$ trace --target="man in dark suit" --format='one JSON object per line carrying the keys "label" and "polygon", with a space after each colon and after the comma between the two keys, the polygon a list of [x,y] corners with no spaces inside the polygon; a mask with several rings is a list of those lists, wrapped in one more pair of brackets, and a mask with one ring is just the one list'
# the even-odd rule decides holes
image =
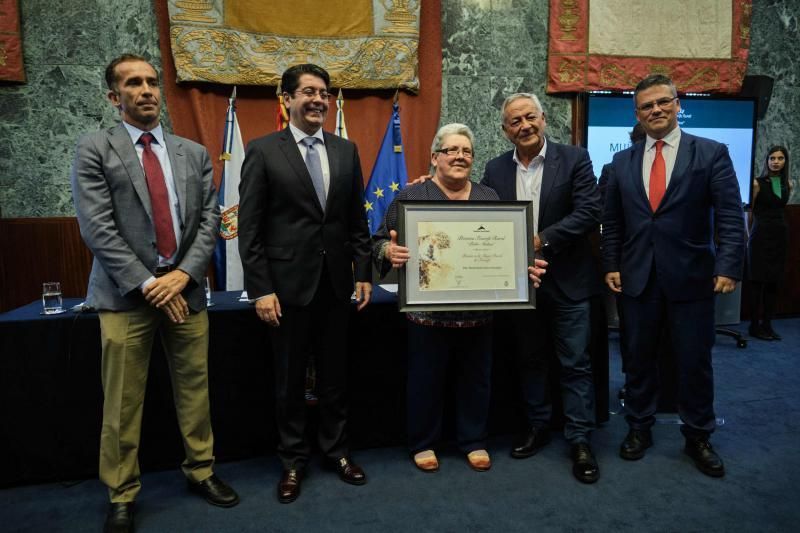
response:
{"label": "man in dark suit", "polygon": [[503,105],[503,132],[516,148],[490,161],[486,166],[482,183],[495,189],[501,200],[527,200],[532,202],[534,211],[534,246],[536,254],[549,262],[548,274],[537,293],[537,309],[533,311],[512,311],[508,316],[515,326],[515,354],[522,379],[528,430],[513,446],[511,456],[517,458],[531,457],[550,441],[549,428],[552,408],[548,396],[548,350],[543,349],[543,341],[549,337],[561,365],[560,385],[566,421],[563,434],[569,443],[574,475],[580,482],[591,483],[599,478],[599,468],[590,446],[590,435],[595,426],[594,391],[590,357],[588,350],[590,339],[590,297],[598,292],[600,287],[587,235],[597,226],[599,213],[599,196],[588,153],[580,148],[556,143],[544,137],[546,122],[542,106],[534,94],[518,93],[507,97]]}
{"label": "man in dark suit", "polygon": [[123,122],[118,126],[86,135],[79,140],[71,176],[74,201],[82,237],[94,256],[86,303],[99,311],[102,347],[102,375],[104,398],[99,471],[100,479],[108,486],[111,502],[104,530],[117,532],[133,530],[133,502],[140,489],[138,457],[142,410],[152,344],[157,333],[161,336],[169,362],[177,415],[187,457],[182,465],[190,490],[204,496],[210,504],[227,507],[238,504],[238,495],[213,474],[213,436],[210,422],[207,367],[208,325],[203,280],[214,247],[219,219],[210,161],[205,148],[193,142],[164,132],[159,122],[161,100],[158,73],[143,57],[125,54],[111,62],[106,69],[109,101],[119,110]]}
{"label": "man in dark suit", "polygon": [[724,476],[724,465],[708,440],[715,427],[711,350],[714,343],[714,294],[732,292],[741,276],[744,253],[743,215],[737,179],[725,145],[680,131],[678,124],[680,105],[674,83],[664,75],[651,75],[640,82],[634,92],[635,114],[648,138],[615,155],[610,168],[603,218],[603,263],[606,284],[620,296],[624,308],[622,334],[626,336],[628,358],[625,362],[626,418],[630,429],[620,448],[620,456],[629,460],[641,459],[652,444],[652,429],[658,394],[658,337],[663,323],[669,330],[678,368],[678,406],[687,453],[703,473],[715,477]]}
{"label": "man in dark suit", "polygon": [[371,291],[370,238],[362,203],[363,180],[357,148],[352,142],[322,131],[329,100],[329,73],[310,63],[287,68],[282,77],[282,90],[291,121],[288,128],[251,142],[247,147],[240,185],[239,244],[244,270],[245,287],[260,319],[270,325],[276,393],[276,416],[280,440],[277,452],[285,468],[277,489],[280,503],[292,503],[300,494],[300,484],[311,453],[306,437],[305,374],[309,354],[315,354],[320,420],[318,442],[323,455],[344,482],[357,485],[366,483],[365,472],[350,460],[345,428],[346,333],[350,312],[349,303],[354,286],[359,311],[369,302]]}

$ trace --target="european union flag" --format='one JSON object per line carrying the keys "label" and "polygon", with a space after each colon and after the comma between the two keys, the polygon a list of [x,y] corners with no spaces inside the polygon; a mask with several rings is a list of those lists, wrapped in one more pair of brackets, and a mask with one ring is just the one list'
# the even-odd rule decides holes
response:
{"label": "european union flag", "polygon": [[402,144],[399,111],[399,104],[395,101],[393,105],[393,112],[386,131],[368,183],[364,195],[364,207],[366,211],[371,234],[376,233],[382,223],[385,213],[395,196],[407,184],[407,173]]}

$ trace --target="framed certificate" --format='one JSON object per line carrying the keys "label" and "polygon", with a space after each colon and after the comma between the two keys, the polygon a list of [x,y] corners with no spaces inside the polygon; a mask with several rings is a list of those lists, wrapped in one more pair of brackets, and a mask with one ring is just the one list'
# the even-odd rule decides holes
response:
{"label": "framed certificate", "polygon": [[410,258],[399,274],[398,300],[401,311],[484,310],[524,308],[535,308],[535,291],[528,275],[528,266],[533,265],[534,253],[532,237],[532,207],[530,202],[474,201],[399,201],[398,206],[398,244],[409,248]]}

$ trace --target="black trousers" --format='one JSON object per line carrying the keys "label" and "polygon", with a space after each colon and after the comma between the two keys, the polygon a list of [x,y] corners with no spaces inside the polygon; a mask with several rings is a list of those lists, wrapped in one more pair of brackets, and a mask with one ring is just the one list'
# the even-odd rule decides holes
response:
{"label": "black trousers", "polygon": [[347,413],[346,406],[347,331],[350,313],[349,302],[337,299],[332,289],[327,272],[324,268],[317,291],[308,306],[298,307],[282,306],[282,316],[279,327],[271,328],[270,337],[274,356],[273,364],[276,394],[276,419],[280,440],[277,451],[285,468],[304,468],[309,459],[311,447],[305,436],[306,425],[305,382],[307,364],[313,352],[316,368],[316,390],[319,401],[319,431],[317,436],[319,447],[326,458],[335,459],[349,454],[345,430]]}
{"label": "black trousers", "polygon": [[465,453],[486,448],[487,424],[490,400],[491,374],[491,327],[487,325],[467,328],[450,328],[420,325],[409,321],[408,348],[408,376],[407,393],[409,449],[413,453],[433,448],[441,436],[442,419],[445,402],[444,398],[448,371],[455,373],[456,391],[456,435],[459,448]]}

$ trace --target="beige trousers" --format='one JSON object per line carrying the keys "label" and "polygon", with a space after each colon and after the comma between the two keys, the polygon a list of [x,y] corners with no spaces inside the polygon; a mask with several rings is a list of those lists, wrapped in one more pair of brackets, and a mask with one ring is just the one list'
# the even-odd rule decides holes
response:
{"label": "beige trousers", "polygon": [[208,311],[191,314],[183,324],[173,324],[163,312],[148,305],[144,305],[134,310],[118,312],[104,311],[99,312],[102,347],[102,379],[104,394],[103,419],[100,448],[99,477],[108,488],[111,502],[133,502],[141,487],[138,455],[143,407],[149,365],[154,337],[160,333],[170,372],[174,402],[186,456],[181,468],[189,480],[199,482],[211,476],[213,463],[213,436],[210,420],[208,386]]}

